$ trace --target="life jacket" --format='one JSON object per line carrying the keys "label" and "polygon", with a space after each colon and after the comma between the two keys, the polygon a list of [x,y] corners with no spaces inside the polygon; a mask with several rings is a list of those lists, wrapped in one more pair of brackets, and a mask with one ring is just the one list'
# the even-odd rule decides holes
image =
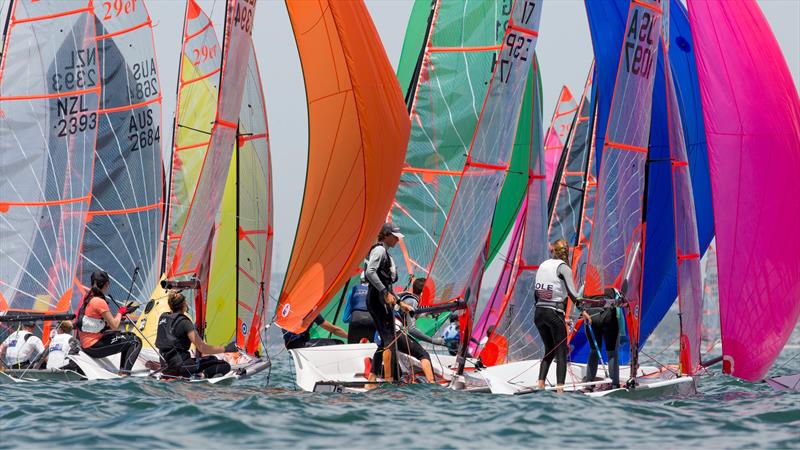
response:
{"label": "life jacket", "polygon": [[[373,245],[369,250],[368,255],[377,247],[384,247],[385,251],[384,257],[382,257],[377,271],[377,274],[380,280],[387,288],[391,290],[391,286],[397,281],[396,267],[393,259],[384,244],[379,242]],[[372,287],[371,283],[369,287]]]}
{"label": "life jacket", "polygon": [[[100,318],[87,317],[85,313],[89,303],[94,297],[90,297],[83,300],[74,323],[74,327],[77,335],[78,331],[89,333],[102,333],[110,329],[108,325],[102,317]],[[109,301],[104,297],[98,297],[107,302]]]}
{"label": "life jacket", "polygon": [[176,352],[181,353],[188,353],[190,348],[190,344],[188,345],[179,338],[175,333],[176,326],[183,320],[190,320],[181,312],[176,313],[165,313],[160,316],[157,328],[156,342],[155,343],[157,348],[162,355],[166,357],[168,355]]}
{"label": "life jacket", "polygon": [[536,306],[552,309],[564,313],[567,295],[563,280],[559,277],[558,270],[561,265],[567,264],[559,259],[549,259],[541,263],[537,271],[535,279],[535,286]]}
{"label": "life jacket", "polygon": [[74,339],[70,334],[56,334],[50,341],[48,348],[48,355],[46,368],[50,369],[53,368],[60,368],[68,363],[66,356],[71,352],[71,340]]}
{"label": "life jacket", "polygon": [[350,300],[351,311],[368,311],[367,305],[367,301],[368,285],[360,284],[354,287]]}

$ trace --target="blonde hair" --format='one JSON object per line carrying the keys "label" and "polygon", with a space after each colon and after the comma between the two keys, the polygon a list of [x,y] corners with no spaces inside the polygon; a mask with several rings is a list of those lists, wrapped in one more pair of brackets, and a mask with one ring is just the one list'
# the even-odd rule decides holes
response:
{"label": "blonde hair", "polygon": [[569,245],[565,239],[558,239],[552,243],[552,253],[554,258],[563,260],[568,263],[569,257]]}

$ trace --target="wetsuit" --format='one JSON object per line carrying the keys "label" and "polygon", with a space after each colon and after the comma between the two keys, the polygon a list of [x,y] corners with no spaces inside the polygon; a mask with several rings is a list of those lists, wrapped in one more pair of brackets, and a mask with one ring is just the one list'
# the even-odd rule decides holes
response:
{"label": "wetsuit", "polygon": [[598,347],[596,348],[589,337],[590,349],[589,357],[587,363],[585,382],[593,381],[596,375],[599,361],[598,353],[605,345],[609,375],[612,382],[612,388],[616,388],[620,386],[619,375],[619,361],[617,349],[619,334],[619,324],[616,313],[616,307],[606,307],[602,308],[589,308],[585,310],[592,318],[591,328]]}
{"label": "wetsuit", "polygon": [[[309,347],[317,347],[343,344],[341,340],[329,338],[324,338],[310,339],[310,327],[301,333],[293,333],[286,330],[282,330],[283,337],[286,349],[293,349]],[[320,325],[326,321],[320,314],[314,319],[313,324]]]}
{"label": "wetsuit", "polygon": [[375,327],[367,307],[368,284],[362,283],[353,287],[347,299],[343,315],[343,321],[349,324],[348,331],[348,344],[358,343],[365,339],[370,342],[374,342]]}
{"label": "wetsuit", "polygon": [[378,376],[383,355],[383,351],[386,346],[393,346],[395,339],[393,311],[384,298],[392,289],[392,285],[397,279],[397,274],[395,262],[389,253],[386,245],[382,243],[377,243],[370,249],[365,276],[369,284],[367,296],[367,307],[380,338],[381,342],[373,356],[372,373]]}
{"label": "wetsuit", "polygon": [[211,378],[224,375],[231,371],[231,367],[229,363],[212,355],[195,358],[191,356],[190,351],[191,341],[188,334],[195,330],[195,326],[187,316],[182,313],[165,313],[160,316],[157,331],[156,345],[167,366],[162,372],[167,375],[189,378],[202,373],[204,378]]}
{"label": "wetsuit", "polygon": [[573,280],[572,272],[568,265],[559,259],[549,259],[542,263],[537,271],[535,280],[536,288],[535,292],[536,300],[534,322],[545,346],[545,352],[540,367],[538,380],[545,380],[552,360],[557,357],[557,386],[565,383],[567,364],[567,332],[565,320],[565,314],[567,298],[577,299],[576,291]]}

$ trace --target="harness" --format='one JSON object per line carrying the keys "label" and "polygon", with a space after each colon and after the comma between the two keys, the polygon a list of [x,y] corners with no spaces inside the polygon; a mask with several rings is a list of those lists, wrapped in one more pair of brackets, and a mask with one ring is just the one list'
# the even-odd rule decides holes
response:
{"label": "harness", "polygon": [[[89,303],[95,297],[85,298],[82,303],[75,321],[76,335],[78,331],[90,333],[102,333],[109,330],[108,324],[101,318],[86,317],[85,313]],[[108,303],[106,298],[101,296],[102,299]]]}
{"label": "harness", "polygon": [[158,323],[156,340],[155,344],[159,351],[165,358],[174,353],[189,352],[189,346],[184,347],[179,337],[175,335],[175,328],[181,321],[181,317],[184,320],[190,320],[182,313],[172,313],[168,314],[162,314]]}

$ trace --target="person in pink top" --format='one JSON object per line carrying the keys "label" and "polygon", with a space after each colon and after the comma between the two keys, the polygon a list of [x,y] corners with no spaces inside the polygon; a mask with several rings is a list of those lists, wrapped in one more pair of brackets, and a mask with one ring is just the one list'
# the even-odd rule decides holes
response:
{"label": "person in pink top", "polygon": [[142,348],[142,341],[132,333],[119,331],[124,316],[139,307],[133,303],[120,307],[117,314],[112,315],[106,295],[109,289],[110,283],[108,274],[103,271],[94,271],[91,276],[91,287],[84,298],[79,309],[75,324],[82,350],[88,355],[94,358],[104,357],[120,353],[120,374],[125,375],[129,374]]}

